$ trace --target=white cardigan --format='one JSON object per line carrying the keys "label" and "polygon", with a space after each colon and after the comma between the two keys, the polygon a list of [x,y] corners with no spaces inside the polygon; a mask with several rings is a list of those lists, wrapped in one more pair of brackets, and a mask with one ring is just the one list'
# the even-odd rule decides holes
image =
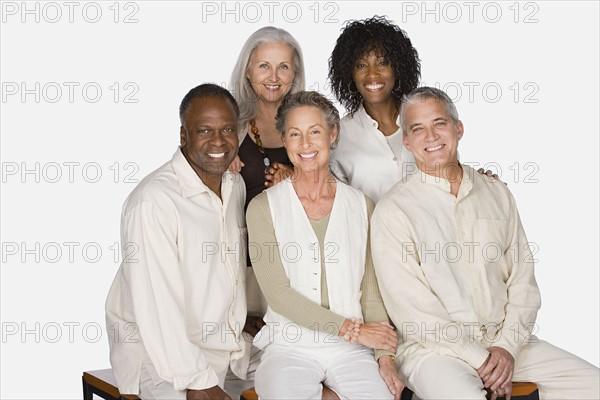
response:
{"label": "white cardigan", "polygon": [[[330,308],[334,312],[347,318],[363,318],[360,302],[368,236],[368,221],[366,204],[364,194],[341,182],[337,181],[336,193],[325,237],[324,252],[324,259]],[[266,191],[268,196],[278,250],[291,287],[316,303],[321,304],[321,259],[319,242],[289,178]],[[336,335],[340,327],[336,327],[335,335],[300,326],[268,307],[264,320],[267,324],[255,338],[255,345],[263,349],[268,343],[292,344],[300,342],[305,344],[338,342],[341,338]]]}

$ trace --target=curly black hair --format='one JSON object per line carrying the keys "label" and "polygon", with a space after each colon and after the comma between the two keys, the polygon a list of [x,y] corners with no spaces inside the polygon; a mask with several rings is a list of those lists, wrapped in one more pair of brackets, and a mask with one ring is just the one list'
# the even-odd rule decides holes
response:
{"label": "curly black hair", "polygon": [[421,75],[420,62],[417,51],[404,31],[383,16],[375,16],[364,20],[352,20],[347,23],[337,41],[329,61],[329,72],[328,77],[331,83],[332,90],[338,100],[348,111],[352,115],[360,108],[363,99],[356,86],[353,79],[353,70],[357,59],[373,51],[387,59],[392,67],[397,82],[392,93],[398,103],[402,97],[418,87]]}

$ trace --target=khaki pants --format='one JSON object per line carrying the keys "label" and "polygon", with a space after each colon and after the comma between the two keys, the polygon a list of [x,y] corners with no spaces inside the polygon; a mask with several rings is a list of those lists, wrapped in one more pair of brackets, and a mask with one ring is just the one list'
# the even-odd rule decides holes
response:
{"label": "khaki pants", "polygon": [[[524,346],[515,361],[513,381],[530,382],[537,384],[541,399],[547,400],[562,399],[600,399],[600,374],[599,369],[587,362],[563,350],[537,338],[532,338],[532,342]],[[448,356],[444,356],[428,351],[428,353],[400,365],[400,371],[407,384],[420,399],[485,399],[485,391],[476,370],[462,360]]]}

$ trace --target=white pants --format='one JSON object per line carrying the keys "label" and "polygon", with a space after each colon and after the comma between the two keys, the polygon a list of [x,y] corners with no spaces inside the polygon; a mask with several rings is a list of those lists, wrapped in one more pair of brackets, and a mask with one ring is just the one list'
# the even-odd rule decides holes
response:
{"label": "white pants", "polygon": [[[530,382],[537,384],[541,399],[545,400],[566,399],[600,399],[600,373],[598,368],[579,358],[565,351],[537,338],[532,338],[532,342],[524,346],[515,361],[515,367],[513,381]],[[475,399],[480,400],[485,399],[485,392],[482,382],[475,369],[462,360],[452,357],[431,352],[413,361],[404,362],[400,367],[400,371],[407,385],[420,399]]]}
{"label": "white pants", "polygon": [[320,400],[324,383],[342,399],[394,399],[379,373],[379,368],[371,350],[359,345],[353,345],[346,343],[337,343],[330,345],[303,346],[299,345],[284,345],[272,343],[266,347],[260,364],[256,372],[255,385],[259,397],[266,400],[295,399],[303,400],[314,399]]}
{"label": "white pants", "polygon": [[[246,381],[239,379],[229,368],[229,363],[227,359],[210,352],[205,352],[204,356],[219,378],[219,386],[234,400],[240,399],[241,393],[245,390],[254,386],[254,374],[259,363],[262,352],[252,345],[249,370]],[[186,400],[187,390],[176,391],[172,384],[164,381],[158,382],[151,370],[152,366],[143,365],[140,378],[140,393],[139,397],[143,400]]]}

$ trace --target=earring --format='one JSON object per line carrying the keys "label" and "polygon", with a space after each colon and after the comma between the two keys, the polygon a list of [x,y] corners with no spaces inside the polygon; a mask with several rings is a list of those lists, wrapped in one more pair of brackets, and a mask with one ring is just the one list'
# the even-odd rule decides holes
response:
{"label": "earring", "polygon": [[354,82],[352,81],[348,83],[348,88],[347,86],[350,95],[355,97],[356,93],[352,88],[352,86]]}
{"label": "earring", "polygon": [[398,96],[400,96],[402,93],[402,89],[400,84],[400,80],[398,79],[397,83],[392,92]]}

